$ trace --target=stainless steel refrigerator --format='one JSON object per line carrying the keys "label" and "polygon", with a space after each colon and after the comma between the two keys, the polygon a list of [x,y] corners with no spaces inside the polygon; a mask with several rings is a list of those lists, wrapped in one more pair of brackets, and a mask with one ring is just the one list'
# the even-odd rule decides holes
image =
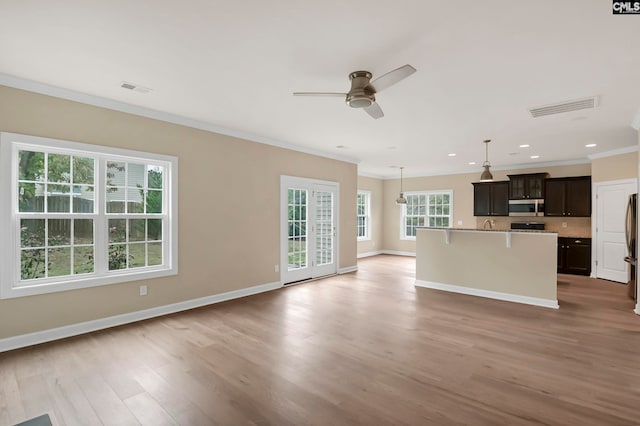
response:
{"label": "stainless steel refrigerator", "polygon": [[625,230],[628,253],[624,260],[630,264],[630,273],[628,287],[628,295],[634,300],[636,300],[637,294],[636,270],[637,258],[636,245],[637,247],[637,194],[633,194],[629,196],[626,214]]}

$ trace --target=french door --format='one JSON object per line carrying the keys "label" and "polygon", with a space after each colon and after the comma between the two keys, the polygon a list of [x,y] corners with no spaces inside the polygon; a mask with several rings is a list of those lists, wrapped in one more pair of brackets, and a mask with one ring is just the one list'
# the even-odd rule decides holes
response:
{"label": "french door", "polygon": [[281,279],[284,284],[317,277],[333,274],[337,272],[337,210],[338,188],[337,183],[285,176],[281,176]]}

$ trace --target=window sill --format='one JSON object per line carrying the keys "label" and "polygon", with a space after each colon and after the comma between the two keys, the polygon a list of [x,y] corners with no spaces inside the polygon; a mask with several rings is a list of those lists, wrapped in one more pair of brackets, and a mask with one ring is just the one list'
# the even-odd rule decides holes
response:
{"label": "window sill", "polygon": [[81,277],[53,282],[45,283],[41,282],[28,285],[12,286],[4,284],[0,286],[0,299],[8,299],[53,293],[64,291],[81,289],[114,284],[137,281],[176,275],[178,274],[177,268],[157,268],[159,269],[121,273],[115,272],[107,276],[95,277]]}

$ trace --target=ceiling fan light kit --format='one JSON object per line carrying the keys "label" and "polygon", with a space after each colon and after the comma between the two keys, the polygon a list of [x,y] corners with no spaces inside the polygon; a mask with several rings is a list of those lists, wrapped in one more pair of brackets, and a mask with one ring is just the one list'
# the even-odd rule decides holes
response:
{"label": "ceiling fan light kit", "polygon": [[376,102],[375,94],[388,87],[400,81],[416,72],[415,68],[408,64],[387,73],[372,81],[372,73],[365,71],[355,71],[349,74],[349,78],[351,82],[351,90],[347,93],[323,92],[294,92],[293,96],[344,96],[346,104],[353,108],[361,108],[373,118],[378,119],[384,116],[382,109]]}

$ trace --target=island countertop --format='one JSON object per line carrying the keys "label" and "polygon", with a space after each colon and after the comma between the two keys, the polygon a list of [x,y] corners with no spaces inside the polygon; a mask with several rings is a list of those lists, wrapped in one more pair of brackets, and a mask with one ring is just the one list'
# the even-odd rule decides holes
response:
{"label": "island countertop", "polygon": [[417,227],[417,229],[445,230],[446,231],[469,231],[476,232],[474,231],[483,232],[497,232],[524,233],[534,233],[559,234],[555,231],[542,230],[526,229],[487,229],[480,228],[442,227]]}

